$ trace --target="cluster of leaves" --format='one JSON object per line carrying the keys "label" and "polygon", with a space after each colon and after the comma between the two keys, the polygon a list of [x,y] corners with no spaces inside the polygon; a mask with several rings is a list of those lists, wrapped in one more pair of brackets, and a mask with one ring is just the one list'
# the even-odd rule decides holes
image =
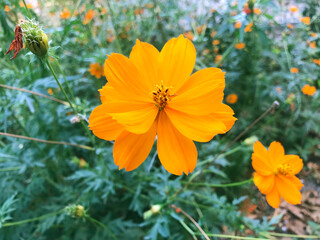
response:
{"label": "cluster of leaves", "polygon": [[[111,239],[115,236],[119,239],[187,239],[190,235],[201,238],[197,229],[189,220],[171,208],[171,204],[177,205],[193,216],[206,232],[257,236],[262,232],[274,230],[282,215],[273,218],[269,216],[273,209],[267,207],[263,217],[248,218],[242,205],[248,198],[255,204],[263,202],[257,196],[257,190],[252,184],[235,188],[214,188],[209,184],[219,184],[245,180],[252,176],[251,157],[252,147],[242,140],[254,135],[267,145],[272,141],[277,140],[283,143],[287,152],[300,155],[306,162],[319,160],[320,107],[319,90],[312,96],[305,96],[300,89],[307,83],[319,87],[320,67],[311,60],[320,58],[320,34],[318,1],[314,0],[304,4],[301,16],[308,16],[313,20],[310,26],[301,23],[298,15],[288,13],[289,6],[266,0],[248,2],[249,13],[243,11],[245,1],[230,2],[222,8],[204,7],[196,12],[197,4],[174,1],[101,1],[59,1],[38,1],[38,5],[28,10],[17,0],[5,0],[0,2],[0,73],[0,84],[21,88],[63,99],[64,97],[50,72],[42,62],[21,51],[13,62],[4,56],[14,36],[13,30],[19,18],[30,14],[41,23],[53,46],[61,66],[53,63],[62,86],[67,80],[72,88],[79,111],[85,119],[100,102],[98,91],[107,81],[104,77],[97,79],[88,73],[89,63],[103,64],[107,54],[118,52],[128,55],[137,38],[151,43],[160,49],[168,39],[189,32],[197,51],[196,69],[212,67],[217,63],[226,73],[226,95],[233,93],[238,95],[238,101],[232,105],[238,119],[232,131],[225,136],[217,136],[210,143],[196,145],[199,151],[199,162],[194,174],[196,180],[188,185],[189,179],[194,176],[172,176],[161,167],[154,149],[143,165],[132,172],[119,171],[113,162],[112,153],[113,143],[95,139],[93,143],[79,123],[70,120],[75,116],[71,108],[66,105],[23,92],[0,87],[0,132],[17,134],[35,138],[92,146],[93,151],[64,145],[56,145],[6,137],[0,137],[0,187],[3,191],[0,196],[0,239]],[[59,211],[72,204],[83,205],[88,215],[104,224],[109,231],[87,218],[72,218],[64,211],[29,223],[5,226],[11,222],[34,218]],[[280,108],[271,113],[245,135],[222,156],[212,161],[233,139],[271,105],[276,99],[280,104]],[[60,19],[60,14],[66,6],[74,15],[66,19]],[[90,9],[95,11],[94,18],[85,25],[83,20]],[[234,45],[240,42],[245,43],[245,49],[235,49]],[[319,225],[313,221],[314,234],[319,233]],[[252,22],[252,32],[244,32],[244,28]],[[289,14],[289,18],[282,22],[278,16]],[[290,73],[292,67],[299,68],[299,73]],[[316,42],[316,48],[309,47],[307,42]],[[241,28],[234,28],[236,21],[242,22]],[[221,62],[214,62],[218,55],[222,55]],[[294,29],[287,28],[286,23],[294,24]],[[219,45],[213,45],[212,40],[220,40]],[[161,205],[160,210],[153,210],[154,205]],[[261,12],[256,14],[253,8],[259,8]],[[318,33],[318,37],[311,37],[312,32]],[[6,5],[11,11],[4,11]],[[204,160],[211,164],[201,164]]]}

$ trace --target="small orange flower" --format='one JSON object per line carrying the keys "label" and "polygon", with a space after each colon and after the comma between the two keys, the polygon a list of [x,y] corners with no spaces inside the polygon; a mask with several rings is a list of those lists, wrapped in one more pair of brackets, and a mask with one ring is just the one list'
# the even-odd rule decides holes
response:
{"label": "small orange flower", "polygon": [[234,25],[235,28],[237,29],[241,28],[242,23],[239,21],[237,21]]}
{"label": "small orange flower", "polygon": [[297,68],[291,68],[290,71],[292,73],[298,73],[299,71],[299,69]]}
{"label": "small orange flower", "polygon": [[49,95],[53,95],[53,90],[50,88],[48,88],[47,91]]}
{"label": "small orange flower", "polygon": [[106,14],[107,12],[108,11],[104,8],[101,9],[101,14]]}
{"label": "small orange flower", "polygon": [[191,40],[195,39],[194,38],[194,36],[192,32],[190,31],[186,32],[183,34],[186,38],[187,38]]}
{"label": "small orange flower", "polygon": [[314,32],[312,32],[311,35],[313,38],[317,38],[318,34]]}
{"label": "small orange flower", "polygon": [[253,22],[250,23],[245,27],[244,32],[251,32],[252,30]]}
{"label": "small orange flower", "polygon": [[316,91],[316,87],[315,86],[311,86],[308,84],[307,84],[300,90],[306,95],[312,96],[314,95]]}
{"label": "small orange flower", "polygon": [[300,9],[296,6],[291,6],[289,9],[292,13],[296,12]]}
{"label": "small orange flower", "polygon": [[313,48],[314,50],[316,47],[316,42],[314,41],[312,42],[308,42],[309,47]]}
{"label": "small orange flower", "polygon": [[[33,5],[29,3],[30,4],[26,4],[26,5],[28,9],[32,9],[33,7]],[[24,7],[25,6],[23,2],[24,1],[20,1],[19,3],[20,7]]]}
{"label": "small orange flower", "polygon": [[230,94],[226,96],[226,102],[229,104],[235,104],[237,102],[238,98],[237,94]]}
{"label": "small orange flower", "polygon": [[295,175],[300,172],[303,167],[303,161],[298,155],[286,155],[283,147],[280,143],[275,141],[271,143],[268,150],[262,145],[260,141],[258,141],[253,145],[252,164],[255,171],[253,180],[255,185],[256,185],[262,194],[266,195],[266,199],[270,206],[274,208],[278,207],[282,198],[290,204],[300,204],[302,197],[300,191],[303,186],[302,182]]}
{"label": "small orange flower", "polygon": [[230,14],[230,16],[234,16],[238,14],[236,11],[231,11]]}
{"label": "small orange flower", "polygon": [[222,59],[222,55],[217,55],[215,58],[215,64],[216,64]]}
{"label": "small orange flower", "polygon": [[71,17],[71,13],[69,9],[67,8],[63,8],[65,9],[61,12],[60,17],[60,18],[65,19],[67,19]]}
{"label": "small orange flower", "polygon": [[246,13],[247,15],[251,13],[251,9],[249,8],[247,2],[244,6],[244,7],[242,11]]}
{"label": "small orange flower", "polygon": [[220,44],[220,40],[213,40],[212,43],[214,45],[219,45]]}
{"label": "small orange flower", "polygon": [[89,23],[93,18],[95,14],[95,11],[93,10],[89,10],[86,14],[84,18],[83,23],[85,25]]}
{"label": "small orange flower", "polygon": [[291,24],[287,24],[287,27],[291,29],[293,29],[295,27]]}
{"label": "small orange flower", "polygon": [[137,40],[128,58],[122,54],[112,53],[105,62],[105,72],[108,82],[100,91],[102,104],[94,109],[89,118],[89,127],[97,137],[107,140],[115,140],[113,148],[113,158],[115,163],[120,169],[125,168],[126,171],[130,171],[140,166],[148,156],[157,136],[157,152],[161,163],[166,170],[174,175],[189,174],[194,170],[197,162],[197,150],[193,141],[204,142],[210,141],[217,134],[224,133],[230,130],[236,120],[233,116],[234,112],[230,107],[222,103],[225,84],[224,73],[219,68],[206,68],[191,75],[196,61],[196,49],[190,40],[181,35],[177,38],[173,38],[166,43],[160,52],[152,45]]}
{"label": "small orange flower", "polygon": [[260,15],[261,14],[261,10],[258,8],[254,8],[254,10],[253,10],[255,14]]}
{"label": "small orange flower", "polygon": [[310,17],[302,17],[304,18],[300,18],[300,21],[307,25],[310,25]]}
{"label": "small orange flower", "polygon": [[102,66],[98,63],[93,63],[95,64],[90,64],[90,69],[88,70],[92,76],[95,76],[96,78],[100,78],[105,75],[104,74],[103,66]]}
{"label": "small orange flower", "polygon": [[201,34],[203,30],[204,30],[206,26],[204,25],[197,27],[197,33],[200,34]]}
{"label": "small orange flower", "polygon": [[114,35],[107,37],[107,42],[110,43],[114,41],[115,37]]}
{"label": "small orange flower", "polygon": [[244,48],[245,47],[245,43],[237,43],[235,46],[235,48],[239,50]]}
{"label": "small orange flower", "polygon": [[312,59],[314,60],[312,61],[320,66],[320,58],[318,59]]}
{"label": "small orange flower", "polygon": [[5,5],[4,11],[7,12],[8,12],[12,9],[7,5]]}
{"label": "small orange flower", "polygon": [[215,13],[216,11],[217,10],[213,8],[209,11],[211,11],[211,13]]}
{"label": "small orange flower", "polygon": [[210,35],[213,39],[214,38],[217,32],[218,31],[215,31],[213,30]]}

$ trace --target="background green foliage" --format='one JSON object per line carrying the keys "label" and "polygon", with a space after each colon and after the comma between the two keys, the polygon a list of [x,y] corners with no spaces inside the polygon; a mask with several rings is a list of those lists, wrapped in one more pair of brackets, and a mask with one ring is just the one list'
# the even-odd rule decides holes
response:
{"label": "background green foliage", "polygon": [[[306,83],[319,88],[320,67],[311,60],[320,58],[320,40],[319,4],[317,0],[307,1],[298,14],[292,14],[288,11],[289,5],[285,2],[263,0],[249,2],[249,8],[259,8],[262,14],[246,14],[242,11],[245,1],[229,2],[214,11],[206,7],[200,12],[196,4],[171,0],[167,1],[108,1],[91,1],[87,0],[71,1],[48,1],[38,0],[39,6],[29,10],[34,18],[42,24],[51,41],[49,46],[57,47],[54,53],[57,57],[76,98],[76,103],[82,115],[88,117],[93,109],[100,104],[98,90],[107,82],[104,77],[97,79],[88,72],[90,63],[103,63],[108,53],[119,52],[128,55],[137,38],[153,44],[159,49],[172,37],[191,31],[197,52],[196,70],[214,66],[216,55],[224,55],[220,67],[227,73],[225,95],[233,93],[238,94],[238,102],[232,105],[238,120],[229,134],[215,137],[211,142],[197,145],[199,153],[198,165],[191,176],[173,176],[163,169],[153,148],[148,158],[139,168],[131,172],[119,171],[112,160],[112,143],[95,138],[94,146],[79,122],[73,124],[69,121],[74,115],[71,108],[62,104],[19,91],[0,88],[0,131],[48,140],[62,141],[95,147],[92,151],[63,145],[54,145],[0,136],[0,239],[113,239],[111,231],[117,239],[192,239],[191,235],[199,231],[182,215],[177,213],[171,208],[171,204],[177,205],[193,216],[207,233],[228,233],[245,236],[249,235],[258,237],[260,233],[273,230],[282,231],[274,225],[279,222],[282,216],[272,217],[273,210],[266,204],[264,198],[252,184],[229,188],[215,188],[208,185],[234,182],[249,179],[252,174],[251,160],[252,146],[244,143],[245,138],[255,136],[267,146],[274,140],[280,141],[288,153],[300,155],[306,163],[319,161],[320,105],[319,89],[314,96],[306,96],[300,90]],[[5,0],[0,2],[0,84],[22,88],[48,95],[48,89],[53,89],[53,96],[60,99],[64,97],[46,66],[23,49],[13,61],[4,55],[14,37],[14,28],[19,18],[25,18],[29,15],[24,7],[20,7],[18,0]],[[280,104],[279,108],[273,111],[232,146],[227,148],[227,153],[208,164],[200,164],[206,160],[213,159],[245,128],[271,106],[276,99]],[[240,212],[240,206],[247,199],[264,208],[264,216],[253,219]],[[82,205],[89,217],[75,218],[60,210],[72,204]],[[64,20],[58,17],[65,6],[72,12],[79,11],[77,16]],[[34,218],[54,212],[48,217],[15,226],[4,226],[9,223]],[[89,24],[83,25],[84,14],[90,9],[95,10],[95,16]],[[308,26],[300,22],[298,16],[310,16],[312,24]],[[57,64],[52,63],[64,87],[65,80]],[[244,42],[247,46],[240,51],[233,47],[237,42]],[[162,207],[159,213],[150,212],[151,206],[158,204]],[[251,22],[255,23],[251,32],[244,33],[245,26]],[[221,40],[215,53],[211,42],[216,39]],[[313,234],[319,234],[319,224],[312,223]],[[186,184],[198,171],[202,171],[190,185]],[[292,66],[300,69],[298,74],[289,73]],[[241,29],[235,29],[234,24],[237,20],[242,22]],[[315,49],[308,46],[308,41],[318,43]],[[4,12],[5,5],[11,6],[11,11]],[[106,228],[89,219],[99,220]],[[319,37],[311,37],[311,32],[317,32]],[[294,25],[294,29],[288,29],[287,23]],[[113,35],[115,40],[110,42],[106,40]],[[107,9],[107,13],[103,15],[103,8]],[[213,39],[212,30],[217,32]],[[78,164],[84,160],[85,166]],[[137,10],[144,10],[138,15]],[[304,181],[314,181],[310,178]]]}

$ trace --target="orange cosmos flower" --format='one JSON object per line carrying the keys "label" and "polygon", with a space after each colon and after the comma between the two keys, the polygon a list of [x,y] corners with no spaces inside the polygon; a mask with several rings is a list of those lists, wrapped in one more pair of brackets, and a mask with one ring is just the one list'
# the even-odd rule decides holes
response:
{"label": "orange cosmos flower", "polygon": [[244,31],[247,32],[251,32],[252,30],[253,22],[249,23],[245,28]]}
{"label": "orange cosmos flower", "polygon": [[120,54],[112,53],[105,62],[105,72],[108,82],[100,91],[102,104],[94,109],[89,118],[89,127],[97,137],[107,140],[115,140],[113,151],[114,162],[120,169],[125,168],[126,171],[130,171],[138,167],[147,158],[157,135],[157,149],[159,158],[164,168],[169,172],[176,175],[187,174],[193,171],[197,162],[197,150],[192,140],[200,142],[210,141],[215,135],[227,132],[233,125],[235,121],[233,109],[222,103],[225,84],[224,73],[219,68],[209,68],[201,70],[191,75],[195,64],[196,56],[196,51],[191,41],[181,35],[177,38],[173,38],[167,42],[160,52],[153,46],[137,40],[128,58]]}
{"label": "orange cosmos flower", "polygon": [[307,25],[310,25],[310,17],[302,17],[304,18],[300,18],[300,21]]}
{"label": "orange cosmos flower", "polygon": [[53,95],[53,90],[50,88],[48,88],[47,91],[49,95]]}
{"label": "orange cosmos flower", "polygon": [[258,8],[254,8],[253,10],[255,14],[260,15],[261,14],[261,10]]}
{"label": "orange cosmos flower", "polygon": [[313,62],[319,65],[320,67],[320,59],[313,59]]}
{"label": "orange cosmos flower", "polygon": [[235,28],[237,29],[241,28],[242,23],[239,21],[237,21],[234,25]]}
{"label": "orange cosmos flower", "polygon": [[247,15],[251,13],[251,9],[249,8],[247,2],[244,6],[244,7],[242,11],[246,13]]}
{"label": "orange cosmos flower", "polygon": [[84,18],[83,23],[85,25],[89,23],[93,18],[95,14],[94,10],[89,10],[86,14]]}
{"label": "orange cosmos flower", "polygon": [[253,145],[252,164],[255,171],[253,180],[255,185],[256,185],[262,194],[266,195],[266,199],[270,206],[277,208],[280,203],[281,197],[290,204],[300,204],[302,197],[300,191],[303,185],[300,180],[295,175],[300,172],[303,167],[303,161],[298,155],[286,155],[283,146],[278,142],[272,142],[270,145],[268,150],[262,145],[260,141],[258,141]]}
{"label": "orange cosmos flower", "polygon": [[298,73],[299,71],[299,69],[297,68],[291,68],[290,71],[292,73]]}
{"label": "orange cosmos flower", "polygon": [[313,96],[315,94],[316,90],[317,89],[313,86],[309,86],[311,85],[307,84],[300,90],[306,95]]}
{"label": "orange cosmos flower", "polygon": [[8,12],[12,9],[7,5],[5,5],[4,11],[7,12]]}
{"label": "orange cosmos flower", "polygon": [[215,64],[216,64],[222,59],[222,55],[217,55],[215,58]]}
{"label": "orange cosmos flower", "polygon": [[212,43],[214,45],[219,45],[220,44],[220,40],[213,40]]}
{"label": "orange cosmos flower", "polygon": [[[28,9],[32,9],[33,7],[33,5],[29,3],[30,4],[26,4],[26,5]],[[24,1],[20,1],[19,3],[20,7],[24,7],[25,6],[23,2]]]}
{"label": "orange cosmos flower", "polygon": [[186,32],[183,34],[186,38],[187,38],[191,40],[195,39],[194,38],[194,36],[192,32],[190,31]]}
{"label": "orange cosmos flower", "polygon": [[295,27],[291,24],[287,24],[287,27],[291,29],[293,29]]}
{"label": "orange cosmos flower", "polygon": [[308,42],[309,47],[313,48],[314,50],[316,47],[316,42],[315,41],[313,42]]}
{"label": "orange cosmos flower", "polygon": [[214,38],[217,32],[218,31],[215,31],[213,30],[210,35],[213,39]]}
{"label": "orange cosmos flower", "polygon": [[235,46],[235,48],[239,50],[244,48],[245,47],[245,43],[237,43]]}
{"label": "orange cosmos flower", "polygon": [[229,94],[228,96],[227,94],[226,101],[228,104],[235,104],[237,102],[238,98],[237,94]]}
{"label": "orange cosmos flower", "polygon": [[292,13],[297,12],[299,10],[297,6],[291,6],[289,9]]}
{"label": "orange cosmos flower", "polygon": [[68,8],[63,8],[65,9],[61,12],[60,17],[60,18],[64,19],[67,19],[71,17],[71,13]]}
{"label": "orange cosmos flower", "polygon": [[311,35],[312,37],[317,38],[318,34],[314,32],[312,32]]}
{"label": "orange cosmos flower", "polygon": [[104,74],[103,66],[102,66],[98,63],[93,63],[95,64],[90,64],[90,69],[88,70],[92,76],[95,76],[96,78],[100,78],[105,75]]}

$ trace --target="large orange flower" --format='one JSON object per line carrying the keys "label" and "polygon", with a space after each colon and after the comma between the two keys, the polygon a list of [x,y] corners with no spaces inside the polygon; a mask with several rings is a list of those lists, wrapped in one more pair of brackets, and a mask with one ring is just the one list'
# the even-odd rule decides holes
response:
{"label": "large orange flower", "polygon": [[255,170],[254,177],[253,179],[256,186],[257,186],[261,193],[266,195],[267,202],[274,208],[278,207],[280,203],[280,196],[289,203],[294,204],[299,204],[302,197],[300,191],[303,185],[299,179],[294,175],[300,172],[303,166],[303,161],[298,155],[285,155],[284,147],[278,142],[272,142],[270,145],[268,150],[258,141],[253,145],[254,152],[252,155],[252,165]]}
{"label": "large orange flower", "polygon": [[215,135],[227,132],[233,125],[235,121],[233,109],[222,103],[225,84],[224,74],[219,68],[209,68],[201,70],[191,75],[196,59],[196,51],[191,41],[181,36],[168,41],[160,52],[150,44],[137,40],[128,58],[120,54],[112,53],[105,62],[105,72],[108,82],[100,91],[102,104],[94,109],[89,118],[90,128],[97,137],[107,140],[115,140],[113,154],[115,164],[128,171],[135,169],[147,158],[157,135],[157,148],[159,159],[166,170],[173,174],[178,175],[191,173],[195,168],[197,160],[197,150],[192,140],[200,142],[210,141]]}

